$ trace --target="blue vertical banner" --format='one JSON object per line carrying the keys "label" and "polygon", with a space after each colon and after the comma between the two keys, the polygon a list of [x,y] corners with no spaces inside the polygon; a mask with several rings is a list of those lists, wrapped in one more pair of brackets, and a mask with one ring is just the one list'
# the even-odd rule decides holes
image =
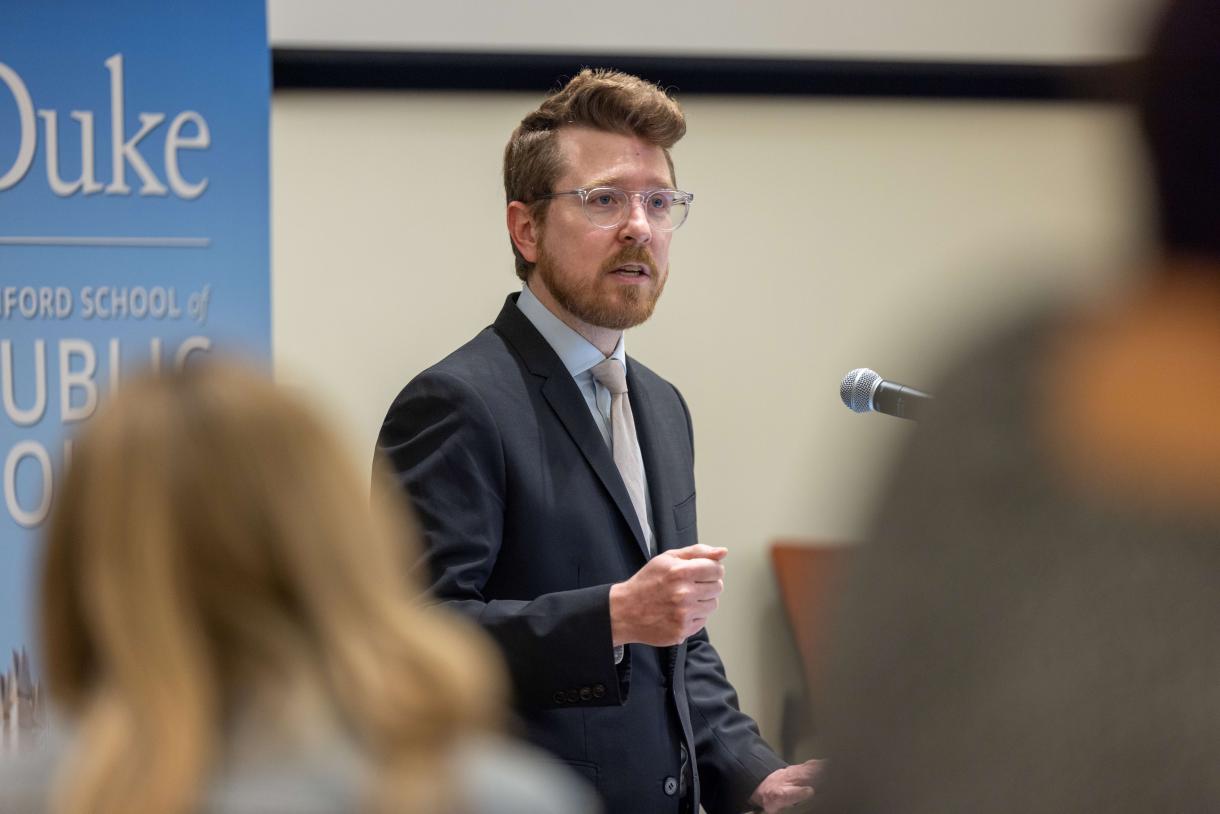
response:
{"label": "blue vertical banner", "polygon": [[219,351],[270,359],[269,234],[269,132],[270,68],[265,5],[257,0],[105,0],[5,0],[0,19],[0,459],[4,484],[0,511],[0,674],[11,650],[33,645],[32,609],[38,544],[70,447],[70,437],[129,375],[148,366],[166,368]]}

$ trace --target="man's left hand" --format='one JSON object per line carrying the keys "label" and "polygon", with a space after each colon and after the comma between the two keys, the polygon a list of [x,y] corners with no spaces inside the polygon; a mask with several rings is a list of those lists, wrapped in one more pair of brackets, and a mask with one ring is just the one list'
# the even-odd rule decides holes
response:
{"label": "man's left hand", "polygon": [[810,760],[802,763],[776,770],[765,778],[751,795],[750,802],[759,807],[767,814],[774,814],[804,801],[813,796],[814,792],[813,784],[822,767],[822,761]]}

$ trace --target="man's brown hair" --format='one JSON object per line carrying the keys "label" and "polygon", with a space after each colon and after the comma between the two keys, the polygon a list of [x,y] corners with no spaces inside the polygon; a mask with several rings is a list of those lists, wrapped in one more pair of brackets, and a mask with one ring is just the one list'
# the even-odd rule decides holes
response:
{"label": "man's brown hair", "polygon": [[[586,68],[524,118],[513,132],[505,148],[503,174],[507,202],[518,201],[530,204],[536,219],[542,224],[548,199],[539,200],[539,196],[555,191],[552,187],[564,169],[556,135],[562,127],[581,126],[637,137],[664,150],[671,177],[676,182],[669,150],[686,132],[685,118],[677,101],[656,85],[629,74],[611,70]],[[513,244],[517,276],[525,281],[535,264],[527,261]]]}

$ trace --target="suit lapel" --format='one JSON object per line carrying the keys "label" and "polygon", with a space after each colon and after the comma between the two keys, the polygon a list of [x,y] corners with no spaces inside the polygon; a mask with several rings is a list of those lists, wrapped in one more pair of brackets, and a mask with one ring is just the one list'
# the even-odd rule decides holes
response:
{"label": "suit lapel", "polygon": [[669,506],[665,494],[665,480],[661,466],[660,452],[656,442],[657,434],[654,418],[656,414],[650,401],[650,395],[634,374],[634,363],[628,356],[627,363],[627,383],[637,435],[647,478],[648,496],[652,509],[652,528],[657,552],[669,549],[666,518],[663,514],[664,507]]}
{"label": "suit lapel", "polygon": [[568,373],[564,368],[561,375],[552,376],[543,384],[542,393],[613,499],[620,512],[629,525],[642,554],[647,558],[647,546],[628,492],[609,449],[594,422],[586,402]]}
{"label": "suit lapel", "polygon": [[[667,508],[673,505],[666,488],[668,481],[662,470],[662,451],[657,442],[660,437],[656,421],[658,414],[651,402],[651,395],[634,373],[634,362],[628,356],[627,363],[627,380],[641,453],[648,478],[649,499],[652,506],[652,530],[658,554],[673,547],[669,532],[671,513],[666,512]],[[679,651],[684,645],[663,648],[666,675],[673,676],[679,657]],[[693,745],[694,741],[689,722],[683,718],[683,729],[689,744]]]}
{"label": "suit lapel", "polygon": [[647,545],[628,492],[609,449],[595,423],[583,395],[556,353],[516,306],[517,294],[509,296],[494,325],[495,329],[512,345],[531,373],[542,378],[541,393],[571,438],[602,483],[630,528],[640,551],[647,559]]}

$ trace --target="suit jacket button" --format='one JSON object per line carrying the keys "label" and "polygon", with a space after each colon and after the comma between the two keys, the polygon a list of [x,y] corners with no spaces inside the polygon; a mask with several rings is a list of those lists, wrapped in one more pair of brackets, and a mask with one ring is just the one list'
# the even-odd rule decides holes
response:
{"label": "suit jacket button", "polygon": [[588,701],[592,699],[593,695],[592,691],[590,687],[586,686],[581,688],[579,692],[580,700],[584,701]]}
{"label": "suit jacket button", "polygon": [[599,699],[605,696],[605,686],[599,683],[593,686],[592,690],[592,694],[594,698]]}
{"label": "suit jacket button", "polygon": [[563,691],[556,691],[554,694],[553,699],[556,704],[564,704],[566,699]]}
{"label": "suit jacket button", "polygon": [[566,696],[566,701],[570,703],[576,703],[579,699],[579,694],[577,690],[573,689],[567,691]]}
{"label": "suit jacket button", "polygon": [[673,777],[666,777],[663,782],[663,789],[665,794],[672,797],[677,793],[679,786],[678,781]]}

